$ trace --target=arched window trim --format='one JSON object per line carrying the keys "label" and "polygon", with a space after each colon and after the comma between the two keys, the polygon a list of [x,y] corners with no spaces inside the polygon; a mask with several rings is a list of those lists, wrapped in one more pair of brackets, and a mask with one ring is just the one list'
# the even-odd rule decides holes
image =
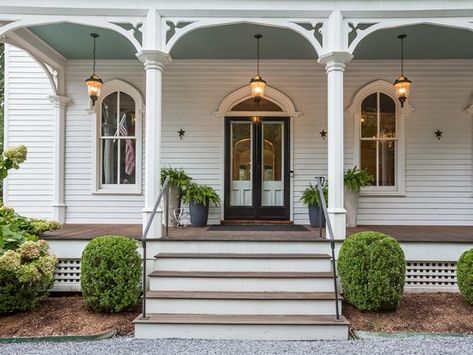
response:
{"label": "arched window trim", "polygon": [[302,113],[296,110],[296,106],[290,98],[280,91],[272,87],[266,85],[265,92],[265,98],[282,108],[283,111],[271,111],[267,112],[259,111],[232,111],[232,108],[238,104],[252,97],[248,85],[234,91],[225,97],[220,103],[217,109],[214,113],[219,118],[235,116],[248,116],[259,115],[263,116],[266,115],[276,117],[278,116],[296,118],[302,115]]}
{"label": "arched window trim", "polygon": [[[94,158],[93,169],[93,178],[92,189],[94,194],[142,194],[142,136],[144,108],[144,102],[140,91],[130,84],[122,80],[114,79],[105,83],[102,87],[101,94],[94,107],[89,111],[94,115],[93,125],[94,137],[93,154]],[[135,135],[136,139],[135,154],[135,184],[121,184],[102,186],[101,181],[101,165],[100,142],[100,132],[102,103],[105,98],[115,92],[122,92],[130,96],[135,102],[136,111],[135,112]]]}
{"label": "arched window trim", "polygon": [[396,184],[394,187],[388,186],[374,186],[361,189],[361,195],[372,195],[401,196],[405,195],[405,121],[408,116],[413,110],[408,101],[404,104],[404,108],[401,107],[400,103],[395,95],[395,91],[392,83],[382,80],[378,80],[368,84],[359,90],[354,96],[351,104],[345,111],[347,115],[353,117],[354,131],[354,165],[360,167],[360,149],[361,127],[361,105],[365,98],[374,93],[380,92],[394,100],[396,107],[397,147],[395,167],[396,173]]}

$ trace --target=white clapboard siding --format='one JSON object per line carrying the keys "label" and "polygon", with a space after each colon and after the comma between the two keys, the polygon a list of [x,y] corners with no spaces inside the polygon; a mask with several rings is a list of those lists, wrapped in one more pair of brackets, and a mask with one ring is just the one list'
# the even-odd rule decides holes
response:
{"label": "white clapboard siding", "polygon": [[[473,60],[411,60],[405,62],[406,73],[413,82],[410,102],[415,109],[406,120],[406,155],[405,196],[363,196],[360,201],[359,224],[425,224],[464,225],[473,224],[472,163],[472,118],[464,110],[470,103],[473,78]],[[247,84],[254,71],[254,62],[246,60],[176,60],[164,70],[164,107],[162,149],[162,164],[184,168],[196,181],[213,186],[223,196],[223,121],[213,114],[222,99],[231,92]],[[74,100],[67,111],[66,158],[66,187],[67,223],[141,223],[142,195],[92,195],[92,165],[96,158],[92,156],[92,121],[86,112],[87,98],[84,80],[90,73],[90,61],[74,60],[68,62],[67,93]],[[326,175],[327,161],[327,142],[321,138],[319,132],[327,128],[326,77],[322,66],[311,60],[267,60],[262,62],[262,73],[269,85],[283,92],[292,99],[302,115],[293,121],[292,129],[293,209],[294,223],[308,223],[307,209],[299,201],[301,192],[316,175]],[[391,81],[398,75],[398,61],[354,61],[347,66],[345,74],[345,106],[348,107],[355,92],[370,82],[380,79]],[[130,82],[144,94],[145,76],[141,64],[134,60],[108,60],[98,62],[98,72],[105,81],[116,78]],[[345,167],[351,167],[354,163],[353,116],[345,114]],[[40,129],[28,130],[29,124],[24,124],[20,135],[41,150],[40,161],[47,162],[51,151],[36,142],[43,133]],[[24,191],[35,191],[32,182],[34,175],[24,174],[22,180],[11,179],[13,184],[22,184],[24,188],[21,193],[17,190],[18,203],[29,195]],[[221,208],[211,208],[209,223],[220,223]],[[31,117],[32,107],[21,105],[15,108],[22,117]],[[440,142],[433,134],[438,128],[445,132]],[[21,96],[22,91],[17,87],[10,95]],[[182,128],[186,133],[181,141],[177,132]],[[28,83],[19,82],[24,89]],[[36,86],[30,93],[38,93]],[[20,139],[9,131],[13,139]],[[19,102],[25,103],[25,99],[18,98]],[[38,194],[34,201],[44,195]]]}
{"label": "white clapboard siding", "polygon": [[5,45],[5,147],[23,144],[28,147],[28,157],[19,170],[11,170],[4,189],[4,202],[15,209],[20,214],[32,217],[51,218],[51,213],[53,168],[52,164],[54,151],[53,136],[53,124],[52,105],[47,97],[53,93],[49,80],[41,66],[32,59],[26,52],[11,45]]}
{"label": "white clapboard siding", "polygon": [[[93,165],[97,161],[93,153],[93,130],[95,122],[87,112],[89,101],[84,80],[90,75],[91,68],[90,61],[78,60],[69,60],[67,67],[67,92],[72,102],[68,107],[66,120],[65,183],[66,223],[142,223],[143,195],[105,194],[94,194],[93,181]],[[144,97],[145,74],[142,65],[136,60],[102,60],[97,62],[97,71],[105,82],[114,79],[120,79],[129,83],[139,89]],[[143,138],[143,152],[145,142]]]}

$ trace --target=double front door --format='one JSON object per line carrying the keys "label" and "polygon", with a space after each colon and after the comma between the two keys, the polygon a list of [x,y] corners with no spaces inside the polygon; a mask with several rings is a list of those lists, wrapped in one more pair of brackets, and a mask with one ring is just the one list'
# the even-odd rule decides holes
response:
{"label": "double front door", "polygon": [[289,180],[290,176],[289,151],[289,119],[276,117],[253,117],[239,118],[226,118],[225,135],[225,219],[249,220],[253,219],[270,220],[289,220]]}

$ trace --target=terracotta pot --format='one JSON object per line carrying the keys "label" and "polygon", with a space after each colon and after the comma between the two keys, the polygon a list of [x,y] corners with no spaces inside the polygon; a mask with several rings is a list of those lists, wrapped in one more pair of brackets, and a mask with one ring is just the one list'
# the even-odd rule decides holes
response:
{"label": "terracotta pot", "polygon": [[353,190],[352,188],[345,186],[344,195],[344,206],[347,212],[347,227],[357,227],[358,200],[359,202],[359,190]]}

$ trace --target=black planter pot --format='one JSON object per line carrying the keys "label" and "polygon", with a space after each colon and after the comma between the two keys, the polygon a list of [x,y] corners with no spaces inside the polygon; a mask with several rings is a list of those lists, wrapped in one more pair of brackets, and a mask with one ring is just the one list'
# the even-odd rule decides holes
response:
{"label": "black planter pot", "polygon": [[309,205],[308,208],[309,214],[310,226],[315,227],[319,227],[320,225],[325,226],[326,223],[324,214],[323,213],[322,208],[318,205]]}
{"label": "black planter pot", "polygon": [[206,205],[198,203],[190,202],[189,205],[190,214],[191,226],[194,227],[203,227],[207,225],[208,216],[209,208],[208,204]]}

